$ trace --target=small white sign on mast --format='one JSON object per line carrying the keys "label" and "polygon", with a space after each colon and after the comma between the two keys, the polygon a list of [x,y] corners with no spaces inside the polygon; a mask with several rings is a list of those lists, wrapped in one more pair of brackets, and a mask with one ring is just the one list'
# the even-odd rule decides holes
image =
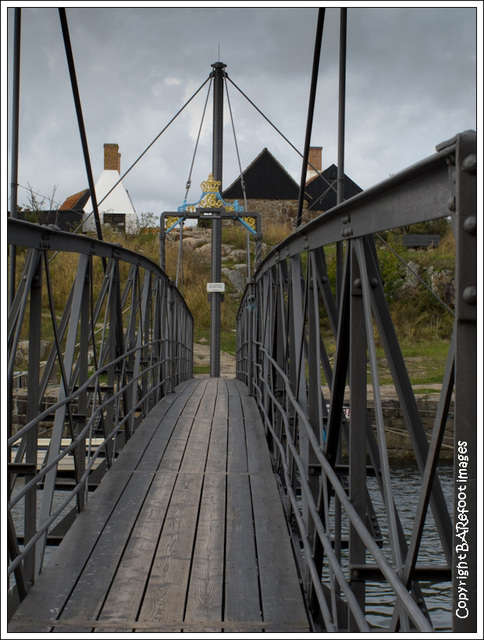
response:
{"label": "small white sign on mast", "polygon": [[211,283],[207,283],[207,292],[211,293],[215,292],[224,293],[225,291],[225,283],[221,282],[213,282]]}

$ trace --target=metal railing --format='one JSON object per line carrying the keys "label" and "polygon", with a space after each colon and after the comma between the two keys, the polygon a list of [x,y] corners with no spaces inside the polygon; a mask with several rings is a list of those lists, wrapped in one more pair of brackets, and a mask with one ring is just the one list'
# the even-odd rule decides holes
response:
{"label": "metal railing", "polygon": [[[10,592],[13,604],[23,599],[42,569],[46,546],[61,538],[107,470],[115,463],[117,454],[155,404],[179,384],[193,375],[193,318],[183,298],[160,267],[145,257],[117,245],[16,220],[8,220],[8,244],[16,246],[17,263],[24,262],[8,317],[8,536]],[[22,349],[27,353],[22,372],[18,359]],[[43,459],[39,458],[41,441],[48,444]]]}
{"label": "metal railing", "polygon": [[[436,154],[347,201],[301,227],[267,254],[245,292],[237,320],[237,376],[248,385],[258,404],[264,423],[289,523],[306,598],[317,629],[329,631],[369,631],[365,586],[375,580],[393,591],[395,600],[388,631],[431,631],[433,627],[420,581],[453,581],[453,631],[474,631],[477,618],[477,577],[470,567],[477,567],[476,312],[477,245],[476,224],[476,133],[466,132],[439,146]],[[393,324],[378,263],[374,234],[443,217],[451,218],[455,239],[455,318],[439,403],[431,431],[426,433],[399,340]],[[381,392],[376,340],[382,345],[413,450],[414,462],[421,475],[421,488],[416,500],[413,530],[405,534],[395,499]],[[461,497],[455,488],[454,507],[445,499],[438,474],[439,454],[452,400],[454,405],[454,479],[465,469],[465,510],[459,508]],[[441,546],[438,564],[425,564],[419,555],[427,512],[431,510]],[[335,243],[343,243],[344,267],[330,274],[328,267]],[[377,505],[369,493],[368,476],[374,476],[380,497]],[[467,601],[459,601],[458,576],[465,576]],[[466,517],[465,540],[458,524]],[[369,417],[370,394],[374,408],[374,420]]]}

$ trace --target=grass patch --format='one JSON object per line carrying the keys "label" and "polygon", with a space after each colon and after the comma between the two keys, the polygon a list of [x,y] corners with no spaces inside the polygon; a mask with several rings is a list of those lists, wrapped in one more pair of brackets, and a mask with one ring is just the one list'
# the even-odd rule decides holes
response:
{"label": "grass patch", "polygon": [[[408,343],[404,342],[400,345],[410,379],[411,383],[415,385],[436,384],[441,384],[447,359],[449,344],[443,340],[434,341],[414,343]],[[383,349],[379,348],[377,351],[377,355],[379,366],[380,384],[392,384],[393,381],[390,375],[389,369]],[[368,379],[370,382],[370,375]]]}
{"label": "grass patch", "polygon": [[210,372],[210,366],[194,366],[193,371],[194,374],[209,374]]}

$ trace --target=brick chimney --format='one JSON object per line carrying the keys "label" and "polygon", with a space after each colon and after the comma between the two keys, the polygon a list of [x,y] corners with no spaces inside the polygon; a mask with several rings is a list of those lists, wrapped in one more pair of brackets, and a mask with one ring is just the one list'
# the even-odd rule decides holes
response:
{"label": "brick chimney", "polygon": [[111,143],[104,143],[104,170],[116,170],[120,174],[120,163],[121,155],[118,150],[120,145]]}
{"label": "brick chimney", "polygon": [[309,151],[307,171],[306,178],[306,184],[311,180],[319,174],[317,172],[322,172],[322,147],[310,147]]}
{"label": "brick chimney", "polygon": [[322,147],[310,147],[309,152],[308,162],[308,166],[307,170],[312,172],[313,168],[312,167],[320,172],[322,169]]}

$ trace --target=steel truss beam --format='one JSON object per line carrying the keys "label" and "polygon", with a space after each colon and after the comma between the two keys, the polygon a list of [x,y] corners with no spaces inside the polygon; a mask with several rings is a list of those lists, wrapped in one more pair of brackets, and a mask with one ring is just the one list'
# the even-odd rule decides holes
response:
{"label": "steel truss beam", "polygon": [[[97,486],[104,472],[115,462],[119,451],[154,405],[177,385],[193,375],[193,319],[182,297],[159,266],[142,256],[116,245],[16,220],[8,220],[9,243],[17,247],[19,259],[25,255],[24,267],[8,317],[8,380],[10,436],[7,443],[9,454],[9,574],[14,582],[10,589],[22,599],[41,571],[48,537],[59,518],[64,518],[64,530],[72,521],[72,511],[79,512],[87,502],[91,485]],[[59,493],[60,466],[71,460],[73,479],[70,490]],[[28,340],[28,371],[20,374],[15,371],[20,340]],[[22,392],[27,396],[26,424],[22,425],[14,409]],[[49,446],[41,467],[36,469],[40,437],[48,438]],[[73,277],[63,265],[73,253],[78,264]],[[25,513],[23,531],[18,531],[18,518],[10,517],[20,509]],[[52,407],[45,407],[46,395],[54,398]],[[15,543],[18,536],[25,544],[21,551]],[[43,488],[41,501],[37,509],[38,488]],[[15,381],[21,378],[23,387],[19,390]],[[49,354],[41,360],[47,344]]]}
{"label": "steel truss beam", "polygon": [[[477,610],[476,555],[477,442],[476,423],[476,281],[477,277],[476,230],[476,133],[465,132],[437,147],[437,153],[373,188],[345,202],[299,228],[266,256],[247,288],[239,310],[237,374],[252,390],[263,418],[295,544],[304,589],[318,629],[342,631],[366,631],[366,581],[377,578],[387,582],[397,596],[388,631],[429,631],[433,627],[419,582],[452,578],[454,586],[452,613],[454,631],[476,631]],[[456,241],[456,303],[455,324],[433,429],[428,439],[390,313],[379,268],[373,234],[442,217],[452,217]],[[383,412],[375,335],[383,346],[422,481],[411,534],[405,536],[395,498],[386,440],[386,422]],[[452,400],[454,404],[455,478],[462,480],[455,490],[454,509],[445,499],[439,479],[439,455]],[[441,544],[440,565],[432,568],[418,560],[425,521],[430,508]],[[340,292],[331,280],[326,263],[326,247],[343,241],[345,262]],[[381,507],[371,501],[367,478],[374,475],[381,497]],[[375,416],[373,425],[368,414],[369,389],[373,397]],[[389,547],[390,557],[383,555],[380,545]],[[464,581],[467,599],[457,587]]]}

